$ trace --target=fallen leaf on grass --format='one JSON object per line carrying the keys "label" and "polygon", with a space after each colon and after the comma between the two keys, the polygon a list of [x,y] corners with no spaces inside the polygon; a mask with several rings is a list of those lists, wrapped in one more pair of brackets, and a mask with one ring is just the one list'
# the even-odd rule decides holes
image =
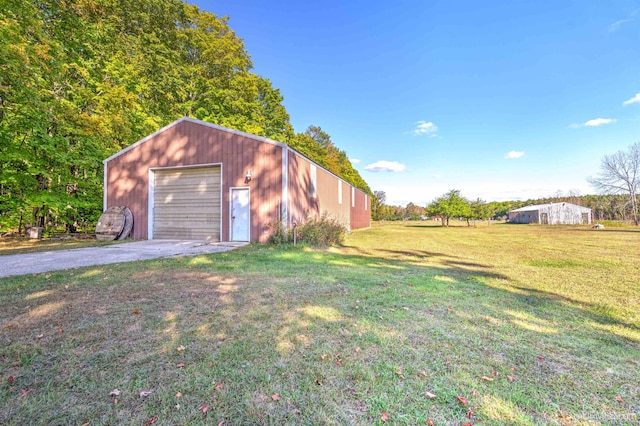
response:
{"label": "fallen leaf on grass", "polygon": [[625,402],[624,401],[624,399],[620,396],[619,395],[615,397],[615,400],[621,403]]}
{"label": "fallen leaf on grass", "polygon": [[492,371],[493,376],[497,376],[500,374],[498,372],[494,370],[493,373]]}
{"label": "fallen leaf on grass", "polygon": [[179,368],[183,368],[185,366],[184,362],[181,362],[177,364],[176,367]]}
{"label": "fallen leaf on grass", "polygon": [[562,419],[569,420],[571,419],[571,415],[568,413],[563,413],[562,410],[559,410],[558,415],[558,417]]}
{"label": "fallen leaf on grass", "polygon": [[323,385],[322,381],[318,378],[316,378],[315,381],[317,385],[321,386]]}
{"label": "fallen leaf on grass", "polygon": [[175,397],[179,398],[182,397],[182,394],[179,390],[175,395]]}
{"label": "fallen leaf on grass", "polygon": [[428,391],[425,392],[425,393],[428,398],[432,399],[436,398],[436,395]]}
{"label": "fallen leaf on grass", "polygon": [[481,379],[487,381],[491,382],[494,381],[494,378],[492,378],[485,376],[481,376]]}
{"label": "fallen leaf on grass", "polygon": [[399,370],[395,372],[396,375],[404,379],[405,377],[402,372],[402,371]]}
{"label": "fallen leaf on grass", "polygon": [[111,396],[118,396],[122,393],[121,392],[119,389],[115,389],[113,390],[108,394]]}
{"label": "fallen leaf on grass", "polygon": [[427,377],[427,375],[426,371],[422,370],[419,374],[424,377]]}
{"label": "fallen leaf on grass", "polygon": [[472,389],[472,396],[477,396],[477,391],[474,389]]}
{"label": "fallen leaf on grass", "polygon": [[452,311],[452,307],[450,306],[448,306],[447,309],[448,311]]}
{"label": "fallen leaf on grass", "polygon": [[435,426],[435,425],[432,419],[428,418],[430,419],[427,419],[427,425],[430,426]]}
{"label": "fallen leaf on grass", "polygon": [[274,394],[270,397],[272,397],[272,400],[277,401],[281,398],[280,397],[278,393],[277,393],[275,394]]}
{"label": "fallen leaf on grass", "polygon": [[38,339],[40,339],[44,337],[44,334],[40,334],[35,337]]}
{"label": "fallen leaf on grass", "polygon": [[456,396],[456,398],[461,404],[466,405],[467,405],[467,401],[464,397],[458,396]]}
{"label": "fallen leaf on grass", "polygon": [[509,382],[513,382],[515,379],[515,377],[513,376],[507,375],[507,377],[509,381]]}
{"label": "fallen leaf on grass", "polygon": [[23,398],[27,396],[31,391],[30,389],[22,389],[21,392],[21,397]]}
{"label": "fallen leaf on grass", "polygon": [[382,414],[381,419],[384,423],[385,422],[389,419],[389,414],[385,412],[385,413]]}
{"label": "fallen leaf on grass", "polygon": [[206,413],[207,412],[209,408],[208,404],[205,404],[203,405],[198,409],[203,413]]}
{"label": "fallen leaf on grass", "polygon": [[158,418],[156,415],[145,422],[145,426],[148,426],[155,423],[158,419]]}
{"label": "fallen leaf on grass", "polygon": [[182,345],[181,345],[176,349],[179,351],[184,351],[185,349],[186,348]]}
{"label": "fallen leaf on grass", "polygon": [[467,417],[470,419],[472,419],[474,414],[474,412],[469,408],[467,413]]}
{"label": "fallen leaf on grass", "polygon": [[143,398],[150,396],[153,392],[154,391],[141,391],[139,394],[140,397]]}
{"label": "fallen leaf on grass", "polygon": [[223,383],[220,383],[216,385],[214,389],[216,390],[214,391],[221,391],[219,390],[223,387]]}
{"label": "fallen leaf on grass", "polygon": [[15,377],[13,376],[9,376],[8,378],[8,382],[11,383],[13,383],[15,381]]}
{"label": "fallen leaf on grass", "polygon": [[543,360],[545,359],[545,356],[544,355],[540,355],[539,354],[538,359]]}
{"label": "fallen leaf on grass", "polygon": [[139,309],[137,309],[131,312],[131,313],[135,315],[139,315],[141,312],[141,310]]}
{"label": "fallen leaf on grass", "polygon": [[636,365],[637,363],[637,362],[631,359],[627,359],[626,362],[630,364]]}

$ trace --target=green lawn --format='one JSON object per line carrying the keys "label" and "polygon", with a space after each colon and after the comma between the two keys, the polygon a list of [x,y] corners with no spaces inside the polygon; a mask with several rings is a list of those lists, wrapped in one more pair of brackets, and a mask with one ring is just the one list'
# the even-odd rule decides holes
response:
{"label": "green lawn", "polygon": [[426,223],[376,225],[349,235],[345,247],[323,250],[253,246],[214,255],[103,266],[0,280],[0,425],[39,424],[337,424],[484,424],[640,424],[640,231],[630,228],[595,230],[584,227],[550,227],[515,225],[444,228]]}

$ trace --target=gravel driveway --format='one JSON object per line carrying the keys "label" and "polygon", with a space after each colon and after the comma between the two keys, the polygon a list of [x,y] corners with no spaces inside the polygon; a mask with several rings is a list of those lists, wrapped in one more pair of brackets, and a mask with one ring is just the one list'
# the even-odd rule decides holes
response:
{"label": "gravel driveway", "polygon": [[0,277],[38,273],[88,266],[170,257],[189,256],[227,251],[248,244],[235,242],[212,243],[205,241],[151,240],[146,240],[105,246],[41,252],[0,256]]}

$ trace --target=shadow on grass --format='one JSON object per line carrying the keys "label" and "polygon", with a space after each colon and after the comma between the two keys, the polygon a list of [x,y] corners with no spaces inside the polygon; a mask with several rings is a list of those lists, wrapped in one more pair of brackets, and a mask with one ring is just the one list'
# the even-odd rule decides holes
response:
{"label": "shadow on grass", "polygon": [[[552,312],[555,307],[560,303],[564,306],[569,306],[582,312],[587,319],[596,323],[609,326],[613,325],[638,332],[636,335],[640,336],[640,327],[635,324],[627,322],[618,318],[610,309],[601,304],[595,304],[577,300],[557,293],[515,286],[514,289],[523,294],[522,298],[525,303],[529,305],[550,310]],[[632,337],[622,336],[630,341],[640,342],[640,337]]]}
{"label": "shadow on grass", "polygon": [[[0,327],[0,424],[58,423],[145,423],[157,416],[164,423],[309,424],[379,424],[381,413],[406,414],[406,423],[424,423],[428,415],[438,423],[460,423],[468,412],[454,398],[466,394],[482,422],[494,425],[513,418],[524,423],[557,416],[557,406],[568,407],[577,421],[596,418],[596,410],[609,409],[614,422],[630,412],[608,396],[612,383],[621,388],[634,377],[630,366],[619,374],[585,374],[583,363],[599,371],[607,369],[593,360],[594,354],[608,360],[638,355],[637,345],[590,324],[608,324],[612,319],[547,293],[518,288],[513,292],[489,286],[489,279],[509,280],[508,276],[487,272],[487,265],[449,260],[451,256],[417,251],[388,251],[401,256],[442,256],[442,266],[423,266],[409,259],[393,259],[363,254],[348,255],[306,250],[279,250],[256,245],[233,252],[190,258],[156,260],[0,280]],[[519,376],[515,384],[481,381],[479,377],[492,371]],[[471,396],[470,388],[505,403],[502,415],[486,401]],[[109,394],[114,388],[122,392],[116,405]],[[535,357],[542,350],[550,360],[545,365]],[[423,396],[426,391],[439,394],[433,401]],[[573,392],[565,392],[570,372]],[[138,396],[141,391],[154,391],[148,398]],[[601,335],[611,336],[605,344],[598,339]],[[558,403],[559,394],[568,394]]]}

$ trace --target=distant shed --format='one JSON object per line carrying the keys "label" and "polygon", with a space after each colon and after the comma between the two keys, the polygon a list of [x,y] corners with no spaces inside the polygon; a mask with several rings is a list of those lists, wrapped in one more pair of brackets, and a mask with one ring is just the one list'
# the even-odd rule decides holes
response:
{"label": "distant shed", "polygon": [[527,206],[509,211],[509,222],[523,224],[545,224],[549,225],[568,224],[592,224],[592,209],[569,203],[563,202],[561,203],[553,203]]}

